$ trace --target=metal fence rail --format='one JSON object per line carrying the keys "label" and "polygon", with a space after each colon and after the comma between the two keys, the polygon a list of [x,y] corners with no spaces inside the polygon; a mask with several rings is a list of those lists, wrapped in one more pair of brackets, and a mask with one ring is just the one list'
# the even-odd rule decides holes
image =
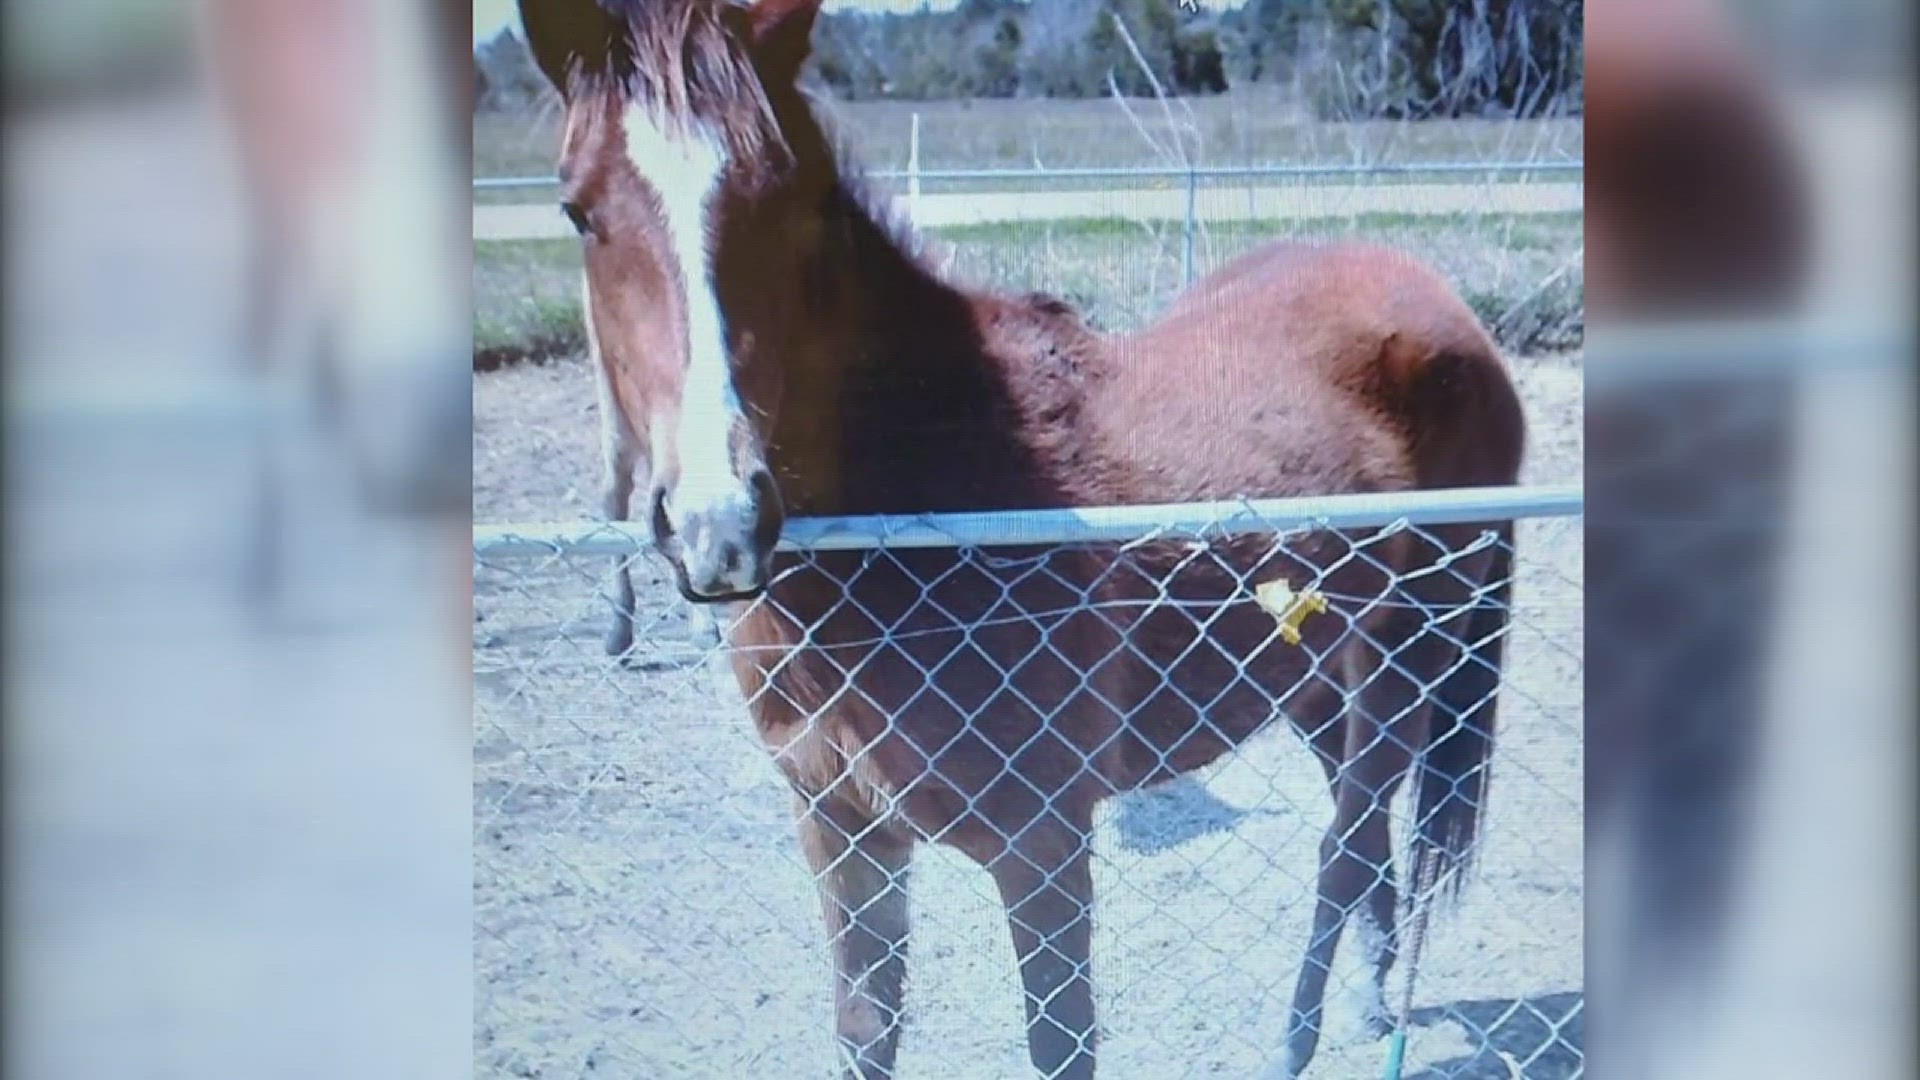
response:
{"label": "metal fence rail", "polygon": [[[1045,931],[1002,907],[1008,883],[945,844],[997,811],[953,756],[930,756],[923,781],[966,796],[950,831],[931,827],[900,790],[880,822],[853,829],[817,790],[799,804],[781,773],[805,772],[799,741],[769,750],[748,714],[801,716],[804,731],[846,722],[850,700],[903,734],[948,724],[983,739],[1011,724],[1135,723],[1122,701],[1049,700],[1050,686],[1115,687],[1085,628],[1105,619],[1136,643],[1186,635],[1212,658],[1142,649],[1143,671],[1177,693],[1151,710],[1190,708],[1207,724],[1270,714],[1306,683],[1348,680],[1336,701],[1377,728],[1369,753],[1394,753],[1409,687],[1453,723],[1479,724],[1492,681],[1463,696],[1455,676],[1502,639],[1498,738],[1475,879],[1458,910],[1428,933],[1416,983],[1377,984],[1368,956],[1378,936],[1360,918],[1335,957],[1332,982],[1362,1001],[1331,995],[1312,1077],[1377,1076],[1385,1047],[1343,1034],[1412,991],[1410,1073],[1567,1078],[1580,1075],[1580,491],[1555,487],[1026,513],[798,520],[784,531],[780,590],[749,608],[791,619],[805,645],[719,647],[702,640],[637,531],[605,524],[503,525],[475,529],[476,1062],[482,1075],[832,1075],[844,1050],[899,1038],[897,1076],[1031,1076],[1015,940]],[[1291,732],[1253,735],[1203,771],[1105,801],[1091,829],[1092,971],[1103,1075],[1253,1075],[1279,1057],[1293,982],[1307,947],[1328,798],[1327,780]],[[617,661],[602,654],[616,562],[637,575],[633,646]],[[881,974],[836,996],[821,897],[844,923],[836,955]],[[1453,666],[1429,667],[1392,626],[1454,643]],[[1000,771],[1056,793],[1027,744],[1012,747]],[[1508,576],[1474,583],[1468,570],[1503,548],[1514,560]],[[1332,664],[1343,640],[1375,659],[1363,677]],[[911,960],[903,927],[905,849],[913,850]],[[1389,808],[1402,847],[1415,811],[1405,796]],[[904,1013],[885,986],[903,964],[911,969]],[[1483,639],[1467,628],[1499,609],[1503,629]],[[933,842],[875,848],[876,836],[917,834]],[[1368,841],[1340,835],[1338,850],[1365,860]],[[1511,549],[1486,523],[1517,520]],[[1235,634],[1262,625],[1266,641],[1252,648]],[[836,784],[865,767],[856,751]],[[1278,605],[1264,587],[1288,579]],[[736,681],[740,663],[766,679]]]}
{"label": "metal fence rail", "polygon": [[[1002,512],[802,518],[787,521],[779,546],[786,551],[971,547],[1120,542],[1166,533],[1227,536],[1313,527],[1339,529],[1404,523],[1412,525],[1575,516],[1583,511],[1583,495],[1578,485],[1533,486],[1355,494],[1295,499],[1247,499],[1197,503]],[[477,525],[474,529],[475,558],[548,555],[628,556],[649,546],[642,529],[622,523]]]}
{"label": "metal fence rail", "polygon": [[[1583,174],[1584,161],[1533,161],[1451,162],[1308,166],[1084,167],[1026,169],[876,169],[865,172],[871,178],[894,181],[949,182],[999,182],[1016,187],[1068,180],[1289,179],[1346,177],[1429,175],[1486,177],[1547,175],[1562,176]],[[557,176],[538,176],[474,178],[475,190],[497,190],[552,186],[558,183]]]}

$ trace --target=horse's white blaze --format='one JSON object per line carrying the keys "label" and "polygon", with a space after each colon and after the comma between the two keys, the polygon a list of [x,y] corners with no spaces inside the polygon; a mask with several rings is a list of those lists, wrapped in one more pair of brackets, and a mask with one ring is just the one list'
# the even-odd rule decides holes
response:
{"label": "horse's white blaze", "polygon": [[635,105],[625,116],[627,151],[637,170],[657,192],[684,288],[689,354],[678,416],[653,425],[657,438],[673,438],[680,468],[666,505],[670,523],[679,529],[690,514],[752,500],[735,466],[731,437],[741,417],[741,406],[733,381],[724,328],[712,281],[707,224],[708,206],[721,184],[727,158],[717,142],[698,133],[678,135],[665,131],[647,110]]}

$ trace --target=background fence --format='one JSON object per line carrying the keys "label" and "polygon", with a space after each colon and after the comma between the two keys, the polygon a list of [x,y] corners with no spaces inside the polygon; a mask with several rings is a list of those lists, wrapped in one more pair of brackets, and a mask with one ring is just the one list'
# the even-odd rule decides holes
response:
{"label": "background fence", "polygon": [[[814,882],[795,841],[789,791],[754,734],[737,686],[633,533],[607,526],[500,526],[475,532],[476,1059],[482,1075],[833,1076],[831,979]],[[969,611],[995,590],[976,585],[1024,572],[979,545],[1060,541],[1081,545],[1150,536],[1118,565],[1175,574],[1143,553],[1184,544],[1199,558],[1232,535],[1275,536],[1273,551],[1298,552],[1332,603],[1335,624],[1374,604],[1404,602],[1405,577],[1353,594],[1349,575],[1392,537],[1437,538],[1442,522],[1519,517],[1498,746],[1478,875],[1459,910],[1430,933],[1415,998],[1409,1076],[1564,1078],[1581,1075],[1581,534],[1577,491],[1524,488],[1488,499],[1483,492],[911,521],[791,522],[787,536],[799,573],[828,569],[858,593],[865,575],[924,572],[919,556],[977,575],[975,588],[924,580],[912,612],[866,611],[861,632],[907,651],[945,627],[1001,625],[1041,633],[1084,606],[1069,590],[1043,611]],[[1330,812],[1324,779],[1297,737],[1266,730],[1189,781],[1109,801],[1096,826],[1094,960],[1104,1076],[1251,1075],[1276,1057],[1312,911],[1316,853]],[[989,876],[960,855],[931,843],[915,858],[913,944],[900,1076],[1029,1076],[1012,946]],[[1346,1038],[1357,1014],[1342,995],[1367,983],[1354,932],[1337,960],[1316,1078],[1378,1076],[1384,1044]],[[610,554],[630,559],[639,589],[636,645],[622,666],[599,646],[611,620]],[[1474,529],[1471,543],[1427,554],[1442,563],[1490,540]],[[1235,581],[1236,604],[1253,603],[1248,581]]]}
{"label": "background fence", "polygon": [[[1074,184],[1096,181],[1163,180],[1227,180],[1243,182],[1313,179],[1351,182],[1411,177],[1464,177],[1463,183],[1486,179],[1509,182],[1576,176],[1585,171],[1582,160],[1447,161],[1356,164],[1152,167],[1144,166],[919,169],[916,164],[906,169],[875,168],[865,173],[869,178],[891,184],[903,184],[909,196],[930,187],[965,190],[974,186],[1010,188],[1016,191],[1072,190]],[[471,182],[475,192],[530,191],[558,186],[558,179],[552,174],[508,177],[477,177]]]}
{"label": "background fence", "polygon": [[[894,197],[898,215],[913,222],[929,254],[952,277],[1001,289],[1047,291],[1077,306],[1097,327],[1122,332],[1145,324],[1191,281],[1261,242],[1284,238],[1308,241],[1367,240],[1405,251],[1442,272],[1508,351],[1529,353],[1577,348],[1584,337],[1582,167],[1580,159],[1548,154],[1537,159],[1317,162],[1285,166],[1182,166],[880,170],[877,185]],[[543,177],[527,176],[475,181],[475,343],[484,367],[519,356],[564,354],[584,347],[578,312],[579,248]]]}
{"label": "background fence", "polygon": [[[907,219],[922,229],[964,230],[956,240],[998,239],[1007,247],[1023,233],[1039,232],[1044,253],[1015,253],[1013,259],[974,266],[964,256],[958,266],[1003,282],[1013,263],[1041,264],[1040,288],[1086,294],[1083,261],[1058,249],[1096,241],[1147,239],[1144,290],[1153,295],[1191,283],[1199,273],[1290,224],[1297,231],[1325,219],[1374,219],[1375,226],[1430,236],[1427,248],[1468,240],[1474,256],[1485,262],[1491,247],[1511,254],[1516,248],[1515,218],[1532,218],[1553,237],[1545,243],[1523,237],[1519,246],[1539,246],[1560,261],[1532,272],[1505,259],[1495,266],[1496,276],[1510,272],[1544,284],[1541,295],[1515,294],[1501,309],[1485,312],[1498,329],[1511,322],[1522,304],[1566,307],[1566,298],[1544,295],[1561,277],[1577,287],[1577,215],[1581,212],[1583,164],[1579,160],[1439,161],[1403,163],[1235,166],[919,169],[916,153],[908,170],[879,169],[867,174],[897,196]],[[565,238],[571,230],[547,200],[534,204],[476,206],[475,235],[488,239]],[[531,202],[557,184],[550,176],[476,178],[475,196],[512,193]],[[1481,288],[1500,292],[1499,276]],[[1108,260],[1108,271],[1128,264],[1123,260]],[[1554,231],[1554,216],[1567,220]]]}

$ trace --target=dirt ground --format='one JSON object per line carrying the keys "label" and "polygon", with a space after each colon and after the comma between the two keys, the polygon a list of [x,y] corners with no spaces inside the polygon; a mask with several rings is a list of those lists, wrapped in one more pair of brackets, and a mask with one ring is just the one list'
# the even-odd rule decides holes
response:
{"label": "dirt ground", "polygon": [[[828,971],[814,890],[791,833],[787,791],[753,735],[723,666],[703,657],[656,566],[644,560],[637,578],[648,623],[631,669],[605,659],[598,641],[609,622],[606,561],[501,560],[475,568],[475,1066],[483,1077],[832,1077]],[[1312,908],[1312,868],[1329,807],[1320,773],[1295,737],[1273,728],[1186,787],[1109,804],[1096,843],[1096,962],[1104,1077],[1254,1076],[1275,1059]],[[1566,1078],[1580,1075],[1582,955],[1581,530],[1576,518],[1524,524],[1500,738],[1479,874],[1457,911],[1436,922],[1419,975],[1409,1046],[1409,1077]],[[954,853],[926,846],[916,861],[909,1001],[899,1072],[903,1078],[1027,1078],[1013,952],[987,875]],[[567,522],[592,518],[599,472],[591,371],[579,360],[512,368],[475,377],[474,513],[476,522]],[[1578,354],[1512,360],[1532,424],[1527,481],[1577,482],[1581,469],[1581,368]],[[1378,1077],[1386,1044],[1353,1039],[1355,1008],[1335,989],[1314,1079]],[[1332,985],[1361,982],[1354,947],[1337,962]]]}

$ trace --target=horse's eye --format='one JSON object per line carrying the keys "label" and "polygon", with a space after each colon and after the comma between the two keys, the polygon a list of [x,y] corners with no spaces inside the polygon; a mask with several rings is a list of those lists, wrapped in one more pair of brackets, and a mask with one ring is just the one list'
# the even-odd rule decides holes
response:
{"label": "horse's eye", "polygon": [[582,236],[590,235],[592,231],[592,225],[585,210],[577,203],[569,201],[561,203],[561,210],[578,233]]}

